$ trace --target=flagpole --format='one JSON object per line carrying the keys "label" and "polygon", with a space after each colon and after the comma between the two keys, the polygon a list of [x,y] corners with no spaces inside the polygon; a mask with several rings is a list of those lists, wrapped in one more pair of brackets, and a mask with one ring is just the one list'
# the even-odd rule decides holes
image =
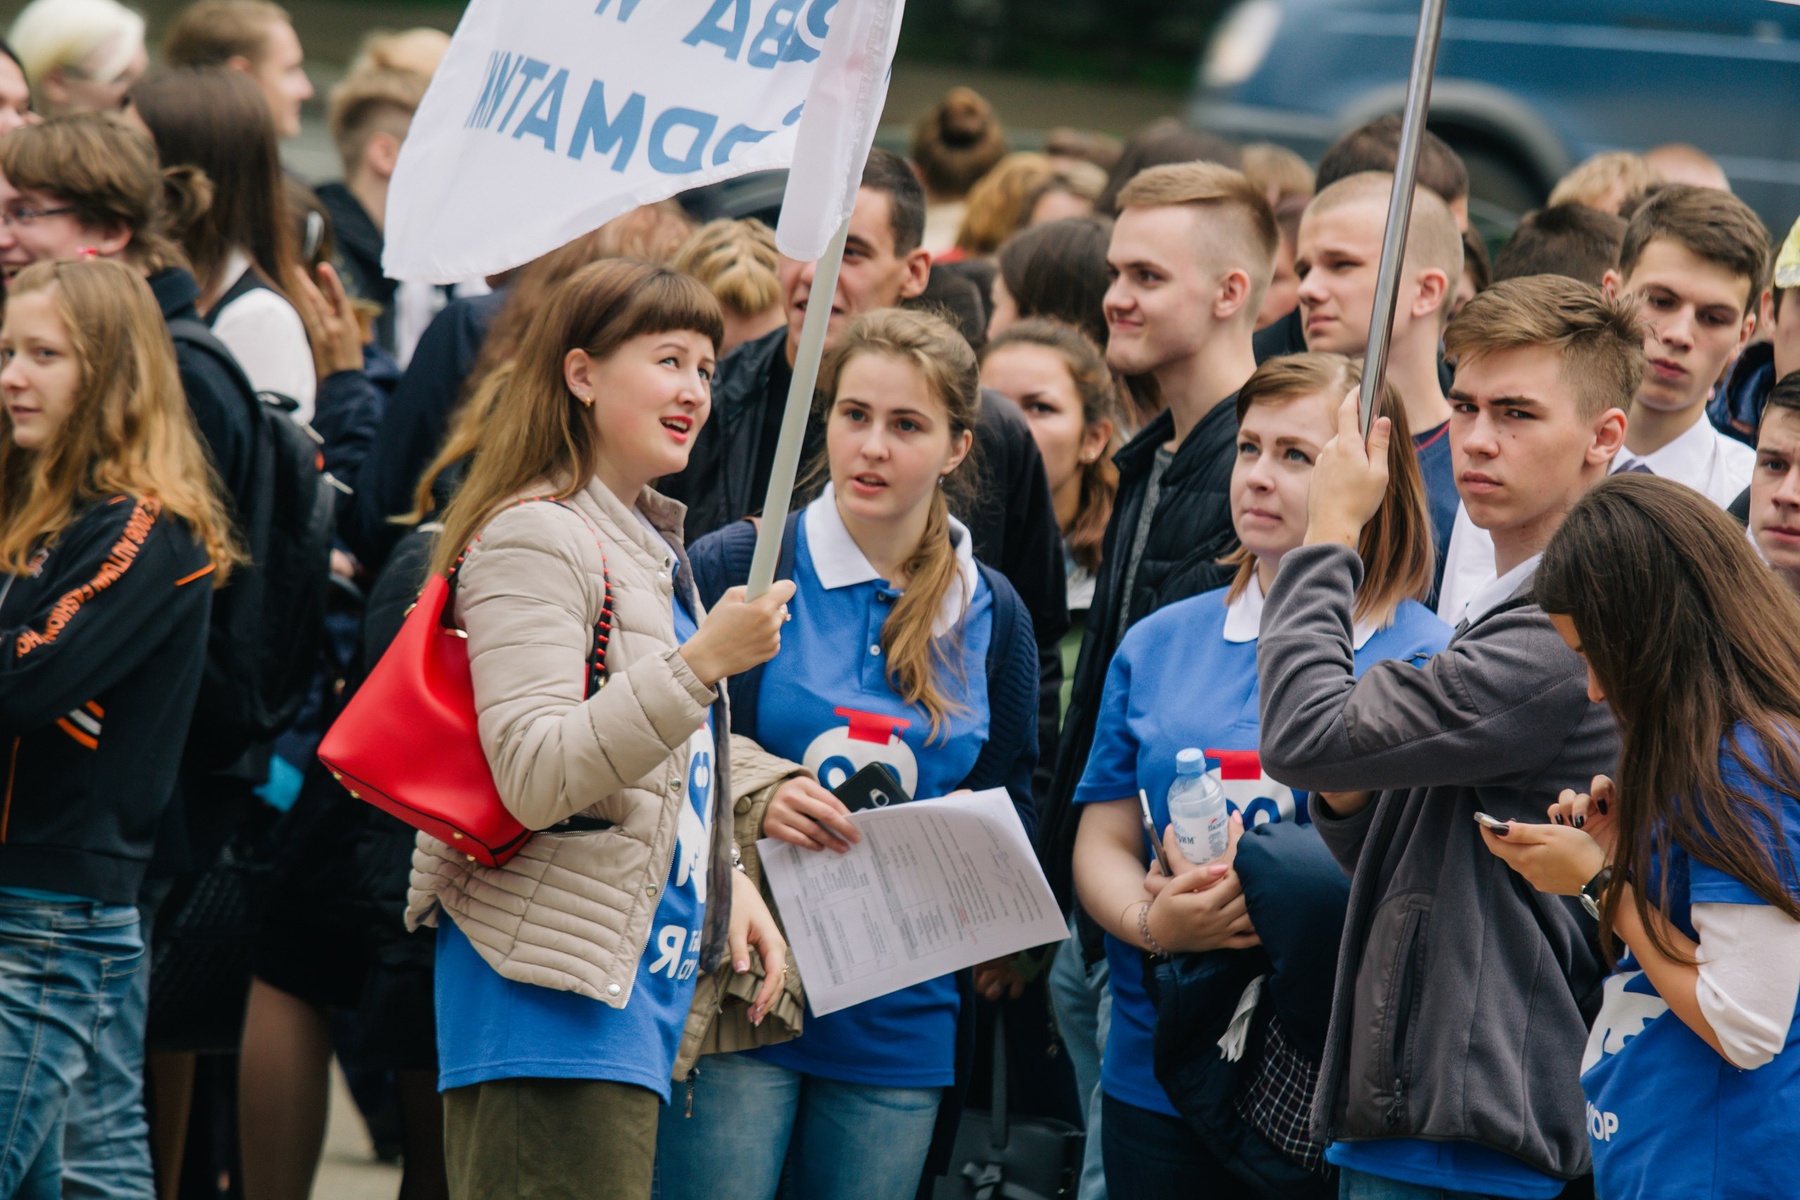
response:
{"label": "flagpole", "polygon": [[849,226],[848,214],[817,263],[803,323],[747,585],[747,599],[754,600],[768,591],[773,581],[797,473],[807,420],[810,414]]}
{"label": "flagpole", "polygon": [[1424,133],[1446,0],[1421,0],[1421,11],[1403,116],[1401,133],[1371,319],[1360,396],[1361,428],[1366,439],[1376,414],[1377,400],[1387,365],[1401,269],[1413,201],[1419,155]]}

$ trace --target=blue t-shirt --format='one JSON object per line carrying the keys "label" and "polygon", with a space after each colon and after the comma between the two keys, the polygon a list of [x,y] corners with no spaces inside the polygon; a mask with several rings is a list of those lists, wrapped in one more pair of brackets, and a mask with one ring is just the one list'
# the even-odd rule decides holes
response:
{"label": "blue t-shirt", "polygon": [[1533,1169],[1517,1159],[1486,1146],[1467,1142],[1433,1142],[1420,1139],[1392,1139],[1388,1140],[1336,1142],[1327,1148],[1325,1158],[1337,1167],[1423,1187],[1517,1200],[1552,1200],[1564,1190],[1565,1182]]}
{"label": "blue t-shirt", "polygon": [[[765,666],[759,692],[757,742],[771,752],[810,768],[826,788],[835,788],[871,761],[888,765],[914,799],[942,796],[961,786],[988,738],[988,710],[985,662],[992,623],[992,593],[978,575],[975,597],[962,619],[959,660],[938,674],[961,702],[939,735],[931,737],[929,716],[922,706],[905,704],[889,682],[880,633],[899,593],[873,574],[834,513],[814,513],[820,504],[832,504],[829,494],[814,503],[797,527],[793,577],[797,590],[779,654]],[[944,1087],[954,1083],[956,1024],[960,1001],[954,976],[948,975],[819,1017],[808,1012],[801,1038],[749,1052],[790,1070],[846,1082],[891,1087]],[[829,533],[833,555],[862,561],[824,563],[824,574],[840,585],[826,588],[813,556],[814,536],[822,527]]]}
{"label": "blue t-shirt", "polygon": [[[714,745],[710,718],[689,738],[687,804],[680,814],[677,845],[627,1003],[620,1009],[581,995],[503,978],[482,959],[453,920],[440,917],[435,976],[435,999],[441,1090],[505,1078],[555,1078],[601,1080],[637,1084],[669,1100],[673,1064],[696,987],[710,851]],[[676,639],[683,643],[697,631],[677,578],[674,623]]]}
{"label": "blue t-shirt", "polygon": [[[1306,820],[1305,806],[1291,790],[1264,775],[1251,756],[1259,746],[1260,723],[1254,615],[1261,605],[1261,590],[1254,581],[1237,606],[1227,606],[1225,588],[1172,604],[1141,620],[1125,635],[1109,666],[1090,755],[1073,800],[1077,804],[1135,798],[1140,788],[1147,793],[1159,830],[1168,824],[1167,796],[1179,750],[1190,747],[1209,752],[1209,769],[1221,776],[1230,804],[1252,826],[1278,820]],[[1102,1090],[1119,1101],[1169,1115],[1178,1115],[1154,1075],[1152,1050],[1156,1013],[1144,987],[1142,952],[1109,935],[1105,939],[1113,999],[1112,1020],[1102,1067]],[[1354,655],[1357,675],[1384,658],[1423,661],[1447,644],[1451,631],[1424,606],[1407,600],[1390,626],[1373,634]],[[1243,752],[1210,758],[1213,751]]]}
{"label": "blue t-shirt", "polygon": [[[1598,1194],[1605,1196],[1660,1197],[1767,1197],[1795,1195],[1800,1184],[1800,1013],[1790,1025],[1784,1050],[1769,1063],[1753,1070],[1738,1069],[1711,1048],[1664,1003],[1629,953],[1605,984],[1603,1002],[1584,1057],[1582,1078]],[[1744,882],[1673,847],[1660,871],[1668,873],[1671,921],[1690,937],[1695,936],[1690,919],[1691,904],[1765,904]],[[1780,822],[1788,856],[1784,861],[1770,827],[1763,828],[1764,840],[1793,895],[1800,896],[1793,863],[1800,858],[1800,799],[1766,789],[1722,752],[1721,771],[1727,786],[1763,802]],[[1766,771],[1766,752],[1747,727],[1739,728],[1744,752]],[[1645,887],[1653,903],[1661,896],[1660,878],[1652,876]]]}

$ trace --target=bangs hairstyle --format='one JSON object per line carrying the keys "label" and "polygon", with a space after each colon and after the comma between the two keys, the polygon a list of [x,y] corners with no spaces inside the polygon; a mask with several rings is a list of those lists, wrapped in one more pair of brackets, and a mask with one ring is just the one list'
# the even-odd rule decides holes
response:
{"label": "bangs hairstyle", "polygon": [[86,504],[118,494],[154,501],[185,522],[212,560],[214,587],[223,586],[241,556],[216,474],[202,446],[180,381],[173,346],[159,308],[145,280],[122,263],[95,259],[30,265],[8,284],[9,299],[44,293],[52,296],[80,374],[73,405],[50,446],[33,453],[14,444],[10,417],[0,417],[0,569],[20,576],[37,547],[52,544]]}
{"label": "bangs hairstyle", "polygon": [[[1607,952],[1615,952],[1611,932],[1626,882],[1660,876],[1660,895],[1635,888],[1635,908],[1658,951],[1678,962],[1694,961],[1676,952],[1651,907],[1670,912],[1670,871],[1652,872],[1678,846],[1694,859],[1744,882],[1765,902],[1800,920],[1800,904],[1790,890],[1796,862],[1778,814],[1722,777],[1721,758],[1728,759],[1755,783],[1787,796],[1800,794],[1800,602],[1748,543],[1741,526],[1705,497],[1671,480],[1644,474],[1619,474],[1604,480],[1575,505],[1548,544],[1535,577],[1535,599],[1546,613],[1568,617],[1620,727],[1618,828],[1612,881],[1601,902]],[[1744,751],[1746,731],[1759,740],[1770,764],[1766,770],[1750,762]]]}
{"label": "bangs hairstyle", "polygon": [[[945,686],[944,674],[960,675],[963,621],[941,639],[933,635],[933,626],[947,596],[962,586],[955,546],[951,538],[947,492],[955,492],[960,500],[972,496],[977,470],[974,449],[932,495],[926,525],[918,545],[901,566],[908,583],[883,624],[881,640],[889,681],[906,704],[924,707],[930,719],[930,737],[947,736],[947,718],[966,709],[958,697],[966,694],[966,679],[957,679],[954,692]],[[857,316],[825,359],[820,371],[820,392],[833,407],[846,365],[862,355],[879,355],[908,363],[920,373],[932,397],[943,405],[952,438],[975,430],[980,412],[979,372],[975,353],[954,326],[939,316],[911,310],[883,309]]]}
{"label": "bangs hairstyle", "polygon": [[444,528],[433,555],[433,572],[446,572],[499,507],[528,486],[547,480],[559,500],[581,491],[598,470],[600,441],[591,413],[567,388],[563,361],[570,350],[581,349],[597,360],[607,358],[635,336],[689,330],[708,337],[716,350],[723,339],[723,317],[716,299],[700,283],[668,267],[635,260],[618,259],[592,264],[573,274],[552,293],[525,334],[517,357],[490,374],[467,406],[458,428],[474,435],[465,479],[443,516]]}
{"label": "bangs hairstyle", "polygon": [[[1393,427],[1388,452],[1388,485],[1380,506],[1359,535],[1357,550],[1364,566],[1364,579],[1355,596],[1353,617],[1387,627],[1403,599],[1425,600],[1433,583],[1435,552],[1424,487],[1403,405],[1392,382],[1384,382],[1380,396],[1380,415],[1388,417]],[[1251,408],[1315,398],[1334,414],[1345,395],[1362,382],[1362,364],[1339,354],[1312,352],[1271,358],[1263,363],[1240,389],[1236,403],[1239,426]],[[1255,557],[1241,546],[1220,561],[1237,569],[1227,597],[1232,602],[1242,595],[1255,575]]]}
{"label": "bangs hairstyle", "polygon": [[1672,184],[1653,193],[1630,217],[1619,255],[1620,275],[1627,283],[1651,241],[1672,240],[1699,258],[1749,282],[1744,314],[1750,314],[1770,280],[1771,260],[1769,231],[1757,214],[1733,194],[1712,188]]}
{"label": "bangs hairstyle", "polygon": [[100,230],[122,229],[131,235],[123,257],[149,275],[171,267],[188,267],[188,260],[177,239],[211,207],[212,185],[200,171],[187,165],[162,170],[154,144],[143,132],[111,114],[81,112],[16,129],[0,140],[0,174],[16,189],[41,192],[74,209],[73,218],[86,228]]}
{"label": "bangs hairstyle", "polygon": [[1559,275],[1537,275],[1501,281],[1468,302],[1446,328],[1444,340],[1446,357],[1470,362],[1489,353],[1538,347],[1553,349],[1560,355],[1562,379],[1575,391],[1579,416],[1588,421],[1613,408],[1628,411],[1641,386],[1647,367],[1640,324],[1626,302],[1609,300],[1597,287]]}
{"label": "bangs hairstyle", "polygon": [[1210,229],[1203,241],[1226,260],[1244,268],[1250,276],[1251,290],[1242,310],[1254,318],[1272,279],[1281,235],[1274,211],[1262,189],[1239,170],[1209,162],[1188,162],[1151,167],[1135,176],[1118,191],[1117,208],[1121,214],[1128,208],[1190,205],[1202,210],[1220,228]]}
{"label": "bangs hairstyle", "polygon": [[1080,401],[1083,435],[1104,419],[1115,422],[1111,442],[1094,461],[1080,465],[1080,491],[1075,519],[1063,537],[1071,557],[1085,570],[1096,573],[1100,568],[1103,540],[1118,491],[1118,473],[1112,459],[1121,442],[1117,429],[1121,390],[1100,349],[1078,329],[1055,319],[1026,318],[1008,327],[983,347],[981,361],[1010,346],[1040,346],[1060,356]]}

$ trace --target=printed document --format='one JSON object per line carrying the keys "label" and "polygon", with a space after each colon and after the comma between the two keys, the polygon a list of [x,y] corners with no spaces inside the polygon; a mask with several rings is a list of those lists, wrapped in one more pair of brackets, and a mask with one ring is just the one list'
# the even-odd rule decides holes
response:
{"label": "printed document", "polygon": [[1066,938],[1067,928],[1012,802],[1003,788],[917,802],[852,814],[863,840],[846,853],[806,850],[769,838],[758,843],[762,867],[774,896],[814,1015],[822,1015],[959,970]]}

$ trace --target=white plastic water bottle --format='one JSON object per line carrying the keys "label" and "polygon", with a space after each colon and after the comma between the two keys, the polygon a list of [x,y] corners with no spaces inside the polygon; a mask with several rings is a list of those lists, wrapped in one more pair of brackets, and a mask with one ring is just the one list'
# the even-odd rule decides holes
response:
{"label": "white plastic water bottle", "polygon": [[1182,855],[1193,865],[1204,865],[1222,856],[1229,847],[1228,804],[1222,785],[1207,772],[1204,754],[1199,748],[1188,748],[1179,752],[1176,758],[1176,776],[1167,793],[1167,806]]}

